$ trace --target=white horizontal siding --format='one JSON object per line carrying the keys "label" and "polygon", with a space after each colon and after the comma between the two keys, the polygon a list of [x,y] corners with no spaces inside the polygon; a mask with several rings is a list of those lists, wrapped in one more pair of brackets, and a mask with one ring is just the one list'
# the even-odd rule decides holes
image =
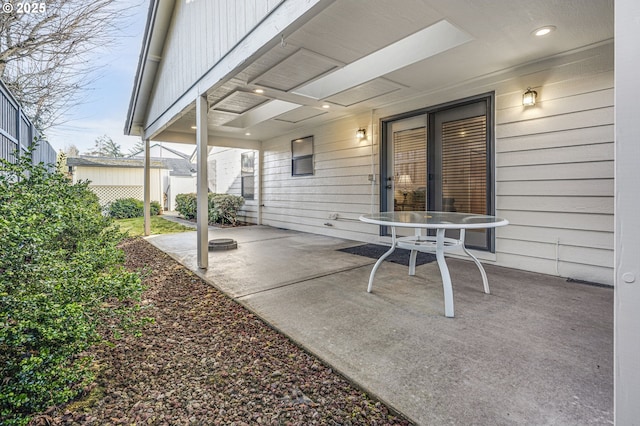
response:
{"label": "white horizontal siding", "polygon": [[613,284],[614,177],[613,84],[613,62],[607,47],[594,50],[588,62],[581,64],[583,72],[567,79],[565,68],[579,70],[568,57],[566,68],[561,64],[528,77],[527,81],[539,94],[536,106],[527,109],[521,106],[521,92],[503,94],[496,90],[496,203],[498,214],[508,218],[512,224],[497,233],[498,264],[600,283]]}
{"label": "white horizontal siding", "polygon": [[590,179],[587,186],[583,180],[575,179],[554,179],[553,185],[549,185],[548,181],[542,180],[518,181],[514,180],[497,182],[497,193],[503,196],[516,196],[520,195],[524,192],[531,196],[592,196],[609,197],[613,194],[614,184],[614,178],[607,179]]}
{"label": "white horizontal siding", "polygon": [[[368,174],[378,173],[377,165],[372,168],[372,163],[377,164],[379,155],[377,145],[373,150],[370,141],[358,141],[354,135],[358,128],[367,127],[371,119],[369,114],[342,120],[287,136],[263,142],[264,153],[263,204],[262,219],[264,224],[309,232],[313,232],[360,240],[370,239],[370,233],[376,228],[358,221],[360,215],[372,211],[372,202],[377,208],[378,198],[378,188],[368,180]],[[310,176],[291,176],[291,139],[309,135],[314,135],[314,174]],[[338,214],[338,220],[328,219],[331,214]]]}
{"label": "white horizontal siding", "polygon": [[538,165],[524,165],[502,166],[496,170],[496,179],[498,182],[532,180],[557,180],[572,179],[585,180],[601,178],[614,178],[614,161],[603,159],[599,161],[576,163],[569,163]]}
{"label": "white horizontal siding", "polygon": [[497,205],[497,210],[516,210],[534,212],[568,213],[591,214],[613,214],[613,196],[603,197],[580,197],[574,196],[570,197],[558,196],[535,196],[531,195],[509,196],[499,194]]}
{"label": "white horizontal siding", "polygon": [[593,144],[608,143],[612,142],[613,130],[613,124],[600,126],[574,129],[545,133],[517,135],[509,138],[503,138],[500,145],[496,147],[498,153],[503,153],[515,151],[526,151],[549,148],[557,148],[557,140],[561,139],[565,147]]}
{"label": "white horizontal siding", "polygon": [[597,283],[607,283],[610,279],[609,268],[598,266],[568,263],[561,261],[557,262],[553,259],[538,257],[534,254],[528,253],[522,255],[504,252],[498,252],[499,263],[508,267],[535,272],[569,277],[573,279]]}
{"label": "white horizontal siding", "polygon": [[499,228],[496,233],[499,238],[509,238],[520,241],[525,241],[551,243],[556,243],[565,246],[571,246],[582,247],[586,246],[608,250],[612,249],[614,245],[613,236],[611,233],[605,231],[574,229],[559,227],[554,227],[549,224],[545,226],[522,225],[511,222],[509,227]]}
{"label": "white horizontal siding", "polygon": [[[99,197],[101,206],[120,198],[135,198],[142,199],[142,194],[141,190],[144,184],[144,168],[107,167],[90,167],[76,166],[74,169],[74,182],[89,180],[89,186]],[[150,169],[150,183],[151,181],[150,193],[151,201],[159,201],[162,206],[163,195],[163,176],[167,175],[168,171],[159,169]]]}
{"label": "white horizontal siding", "polygon": [[[578,221],[574,212],[548,212],[521,210],[500,210],[500,215],[508,219],[511,224],[516,224],[526,226],[532,226],[540,228],[564,228],[585,231],[592,231],[611,232],[611,228],[614,224],[612,215],[608,214],[584,214],[579,216]],[[506,227],[504,232],[508,234],[510,232],[510,227]]]}
{"label": "white horizontal siding", "polygon": [[[375,147],[361,145],[354,137],[356,128],[369,126],[382,118],[490,91],[495,92],[496,207],[498,215],[508,219],[511,225],[496,230],[496,264],[504,266],[600,283],[613,284],[613,176],[613,60],[611,45],[534,64],[496,77],[489,77],[463,87],[436,93],[375,111],[373,117],[362,115],[264,142],[263,224],[366,241],[376,241],[378,227],[357,223],[360,214],[379,210],[379,183],[372,185],[366,177],[372,172],[372,162],[377,178],[379,174],[378,136],[368,134]],[[291,177],[290,139],[314,134],[315,165],[314,176]],[[531,109],[521,106],[522,91],[531,85],[539,94],[537,105]],[[338,213],[339,220],[328,220],[329,213]]]}
{"label": "white horizontal siding", "polygon": [[[74,170],[74,181],[85,180],[89,180],[92,185],[103,186],[101,185],[116,186],[120,185],[127,186],[131,185],[138,186],[143,185],[143,168],[106,167],[92,167],[76,166]],[[157,178],[158,169],[152,169],[151,171]]]}

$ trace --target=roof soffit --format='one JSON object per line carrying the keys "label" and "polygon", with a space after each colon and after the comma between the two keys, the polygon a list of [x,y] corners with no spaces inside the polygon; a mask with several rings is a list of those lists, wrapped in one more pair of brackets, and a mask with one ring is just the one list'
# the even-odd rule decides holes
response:
{"label": "roof soffit", "polygon": [[[226,76],[223,82],[207,90],[209,105],[214,105],[235,91],[250,91],[259,87],[264,88],[267,102],[259,108],[249,110],[240,114],[222,117],[215,110],[209,113],[209,134],[228,135],[239,138],[266,138],[298,128],[386,106],[401,100],[501,72],[558,55],[611,41],[613,36],[613,1],[592,2],[569,0],[562,2],[532,2],[524,0],[459,0],[448,2],[432,0],[403,2],[400,8],[394,0],[369,0],[365,9],[359,1],[344,0],[333,3],[294,30],[282,32],[288,36],[269,42],[271,47]],[[459,41],[422,57],[417,56],[403,64],[383,53],[391,51],[392,46],[441,22],[447,22],[449,29],[462,36]],[[188,111],[172,125],[171,131],[193,133],[190,127],[195,121],[193,112]],[[531,31],[545,24],[555,24],[559,28],[549,39],[531,37]],[[336,78],[357,63],[364,64],[358,78],[348,80]],[[419,43],[407,49],[410,53],[422,49]],[[268,105],[273,102],[280,102],[285,111]],[[434,49],[430,40],[422,40],[426,48]],[[320,115],[323,105],[330,107]],[[306,67],[306,58],[312,59]],[[272,109],[272,116],[265,113]]]}

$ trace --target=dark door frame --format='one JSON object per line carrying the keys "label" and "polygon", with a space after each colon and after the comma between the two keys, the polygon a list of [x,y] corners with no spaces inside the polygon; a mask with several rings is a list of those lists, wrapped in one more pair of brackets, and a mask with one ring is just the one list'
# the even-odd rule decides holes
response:
{"label": "dark door frame", "polygon": [[[380,164],[380,208],[383,212],[388,204],[388,191],[384,190],[387,181],[388,147],[387,133],[390,123],[420,115],[427,115],[428,126],[427,130],[428,138],[433,138],[434,127],[434,113],[482,101],[486,102],[487,120],[487,176],[491,178],[487,179],[486,200],[488,214],[495,215],[495,131],[495,92],[489,92],[462,99],[406,112],[386,117],[380,118],[379,122],[380,136],[379,152]],[[495,252],[495,234],[494,229],[489,229],[487,233],[487,241],[488,251]],[[380,236],[389,235],[388,227],[380,226]],[[428,187],[434,185],[433,180],[428,177]]]}

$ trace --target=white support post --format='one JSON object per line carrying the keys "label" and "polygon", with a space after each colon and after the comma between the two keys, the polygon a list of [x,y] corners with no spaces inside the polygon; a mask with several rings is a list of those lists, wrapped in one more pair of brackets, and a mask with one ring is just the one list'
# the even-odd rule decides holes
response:
{"label": "white support post", "polygon": [[206,96],[199,96],[196,100],[196,141],[197,163],[197,263],[199,268],[204,269],[208,268],[208,188],[207,163],[208,153],[207,144],[208,140],[207,117],[207,101]]}
{"label": "white support post", "polygon": [[263,149],[261,145],[258,151],[258,162],[257,185],[257,224],[262,226],[263,206],[262,188],[263,186],[263,172],[264,158]]}
{"label": "white support post", "polygon": [[143,182],[144,222],[144,235],[148,237],[151,233],[150,200],[150,146],[149,139],[144,139],[144,169],[143,173],[144,175]]}
{"label": "white support post", "polygon": [[640,115],[638,69],[640,65],[640,51],[637,46],[640,35],[640,4],[635,0],[616,0],[615,5],[615,180],[615,246],[614,333],[614,423],[618,425],[640,425],[640,341],[638,337],[638,326],[640,320],[640,223],[637,218],[640,205],[637,188],[640,177],[640,125],[637,120]]}

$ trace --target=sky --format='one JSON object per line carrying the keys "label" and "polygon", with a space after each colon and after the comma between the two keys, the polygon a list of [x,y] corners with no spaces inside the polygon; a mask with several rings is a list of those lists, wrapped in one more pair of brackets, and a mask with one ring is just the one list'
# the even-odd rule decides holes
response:
{"label": "sky", "polygon": [[[106,135],[121,146],[121,151],[126,154],[140,141],[140,137],[124,136],[124,127],[142,43],[142,39],[147,17],[149,1],[145,0],[131,8],[128,21],[122,23],[122,31],[116,45],[107,50],[96,52],[95,62],[105,65],[99,69],[94,77],[97,79],[82,96],[87,101],[70,110],[64,119],[62,124],[49,128],[45,133],[49,142],[56,151],[64,150],[68,145],[75,145],[82,155],[93,148],[96,138]],[[167,144],[165,145],[190,154],[193,150],[193,145]]]}

